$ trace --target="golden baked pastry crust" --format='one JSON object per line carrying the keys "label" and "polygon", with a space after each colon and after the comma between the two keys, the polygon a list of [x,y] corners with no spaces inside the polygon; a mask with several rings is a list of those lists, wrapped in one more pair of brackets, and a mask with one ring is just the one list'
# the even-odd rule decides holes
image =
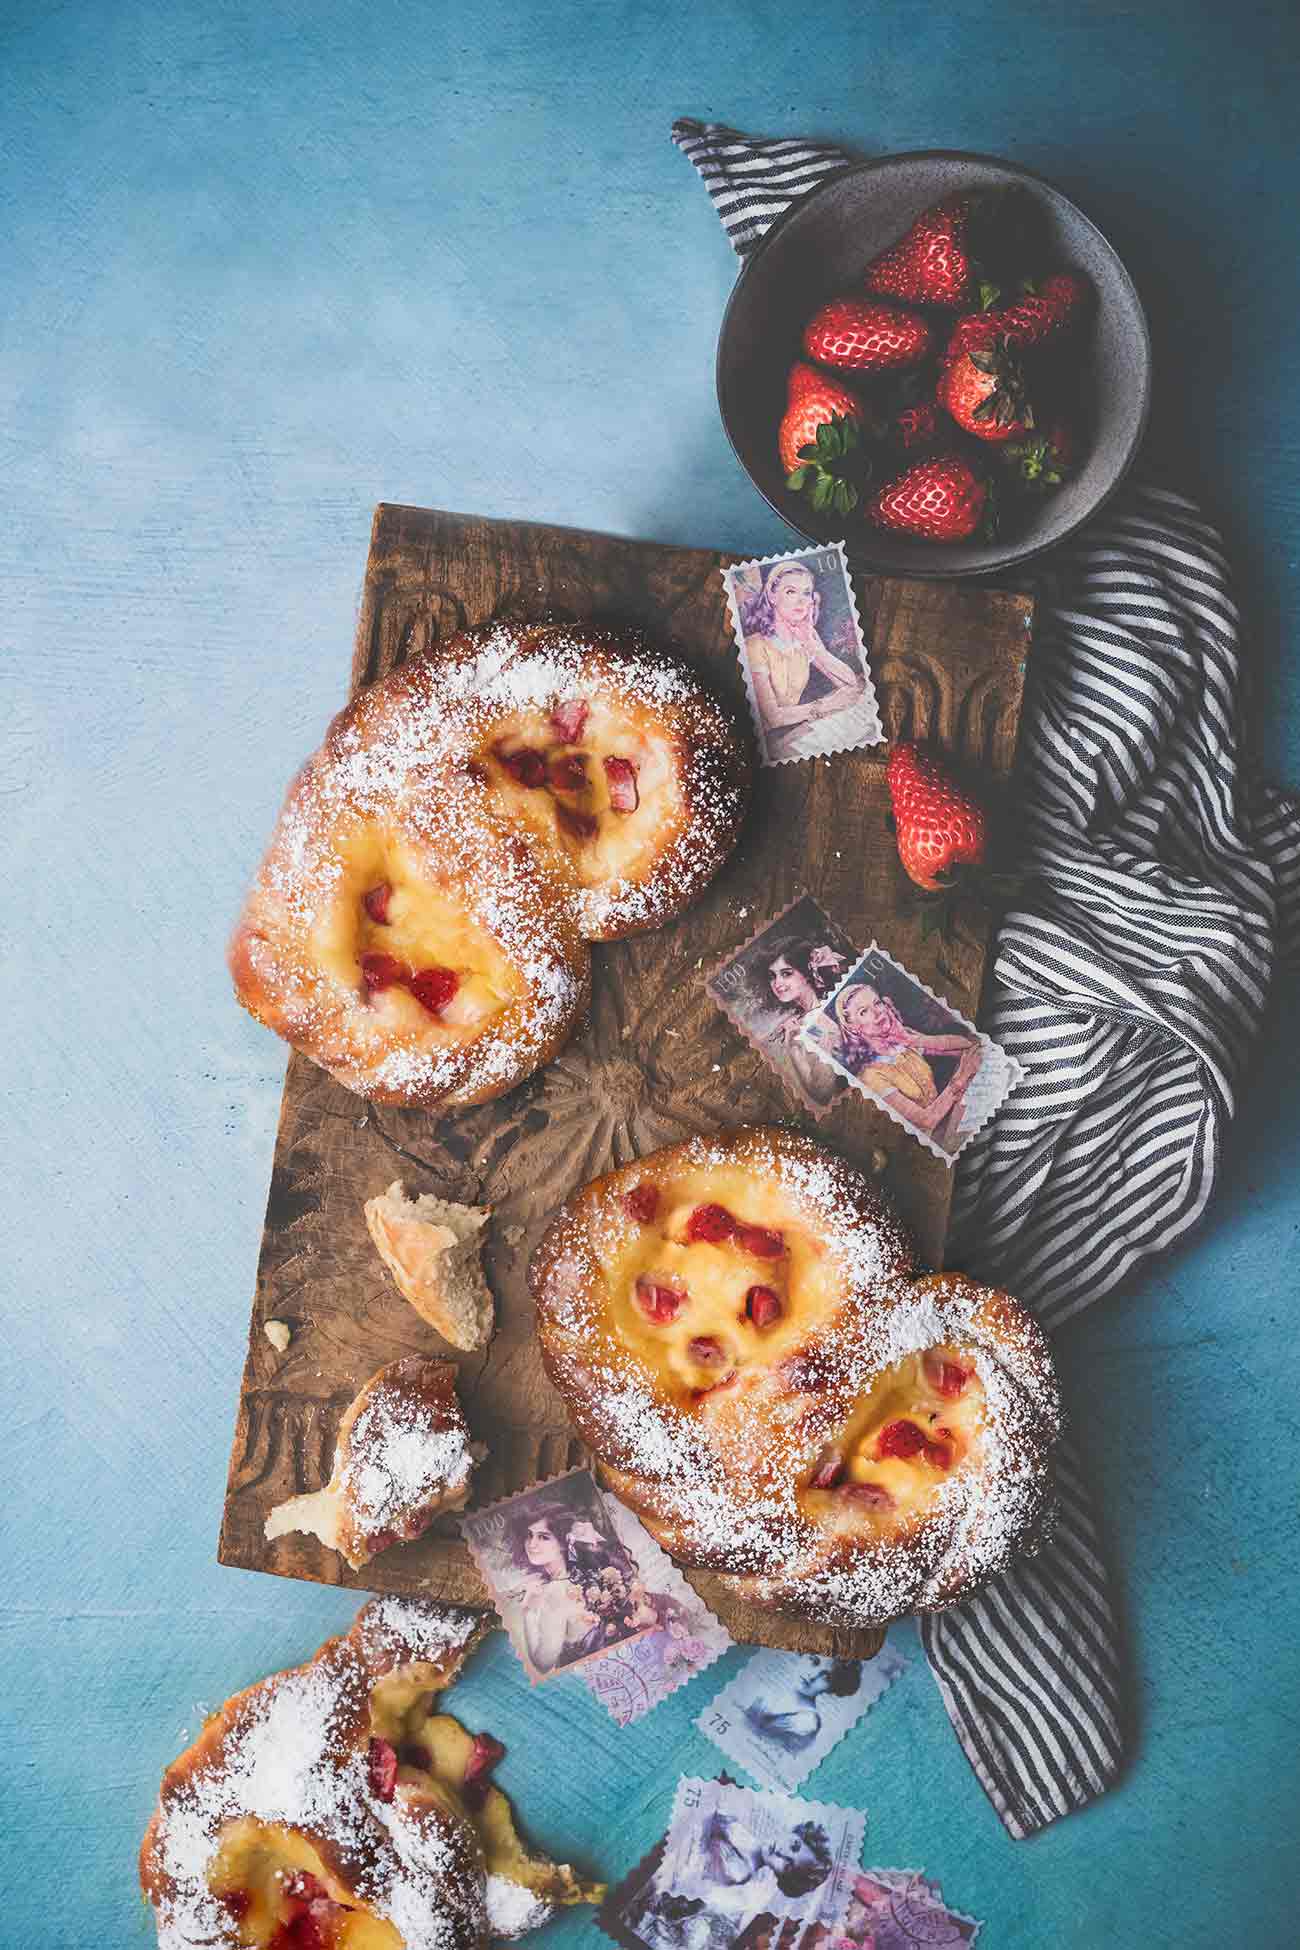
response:
{"label": "golden baked pastry crust", "polygon": [[[325,1642],[311,1660],[236,1694],[209,1720],[198,1738],[166,1771],[140,1853],[141,1888],[154,1909],[161,1950],[318,1941],[333,1950],[481,1950],[491,1937],[545,1920],[557,1904],[599,1900],[602,1890],[526,1849],[515,1833],[508,1803],[483,1772],[469,1785],[479,1743],[432,1702],[495,1623],[491,1615],[388,1597],[364,1605],[348,1634]],[[285,1932],[309,1910],[318,1929],[305,1937]]]}
{"label": "golden baked pastry crust", "polygon": [[498,626],[462,634],[430,655],[417,655],[350,701],[293,783],[231,943],[230,966],[239,999],[252,1014],[360,1094],[376,1101],[456,1108],[492,1099],[552,1058],[586,1009],[590,983],[588,940],[607,940],[662,924],[695,897],[732,848],[744,814],[751,765],[738,725],[688,670],[634,638],[562,625]]}
{"label": "golden baked pastry crust", "polygon": [[1039,1538],[1051,1505],[1050,1449],[1059,1431],[1059,1396],[1043,1334],[1010,1297],[954,1274],[924,1274],[902,1225],[859,1172],[797,1132],[758,1125],[664,1149],[598,1179],[568,1199],[538,1246],[530,1271],[545,1366],[611,1486],[679,1562],[730,1576],[743,1597],[828,1622],[863,1628],[966,1596]]}
{"label": "golden baked pastry crust", "polygon": [[474,1464],[482,1452],[471,1443],[457,1393],[455,1363],[411,1355],[385,1365],[361,1389],[340,1422],[330,1480],[324,1489],[291,1498],[271,1511],[265,1526],[268,1539],[303,1530],[317,1535],[356,1570],[393,1544],[418,1538],[440,1512],[464,1506]]}

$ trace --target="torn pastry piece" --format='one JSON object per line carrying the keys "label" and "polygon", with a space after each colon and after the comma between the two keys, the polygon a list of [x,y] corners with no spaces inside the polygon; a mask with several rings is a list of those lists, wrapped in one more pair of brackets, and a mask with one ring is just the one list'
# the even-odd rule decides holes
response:
{"label": "torn pastry piece", "polygon": [[494,1325],[494,1302],[480,1263],[482,1233],[490,1216],[489,1210],[449,1202],[429,1193],[411,1194],[400,1180],[364,1203],[365,1218],[374,1244],[404,1298],[453,1346],[470,1352],[486,1346]]}
{"label": "torn pastry piece", "polygon": [[250,1945],[279,1950],[483,1950],[491,1938],[516,1936],[546,1920],[561,1905],[602,1900],[604,1888],[530,1850],[520,1839],[508,1800],[486,1779],[505,1751],[489,1734],[470,1734],[437,1706],[437,1697],[491,1627],[489,1615],[389,1597],[364,1605],[347,1636],[329,1640],[307,1664],[274,1675],[227,1701],[165,1774],[140,1855],[140,1879],[164,1950]]}
{"label": "torn pastry piece", "polygon": [[417,1538],[441,1511],[464,1507],[473,1469],[483,1452],[471,1442],[456,1393],[456,1369],[453,1363],[408,1356],[383,1368],[368,1381],[345,1414],[338,1433],[331,1479],[324,1489],[290,1498],[272,1510],[264,1526],[268,1540],[299,1531],[313,1534],[357,1569],[392,1544]]}

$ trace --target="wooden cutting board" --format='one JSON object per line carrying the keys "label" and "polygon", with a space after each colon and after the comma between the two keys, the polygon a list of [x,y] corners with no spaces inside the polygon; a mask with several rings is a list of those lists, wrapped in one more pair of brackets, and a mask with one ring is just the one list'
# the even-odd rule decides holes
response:
{"label": "wooden cutting board", "polygon": [[[328,1480],[338,1420],[363,1382],[384,1363],[410,1353],[447,1352],[437,1336],[400,1297],[370,1244],[361,1204],[393,1180],[494,1209],[485,1258],[500,1327],[486,1355],[458,1356],[467,1420],[491,1451],[476,1477],[476,1501],[488,1502],[586,1459],[537,1358],[525,1274],[530,1253],[555,1207],[573,1186],[663,1143],[756,1119],[809,1120],[704,992],[704,974],[801,891],[809,891],[861,947],[874,937],[970,1018],[976,1014],[986,965],[987,925],[976,910],[962,914],[956,938],[923,937],[886,825],[885,748],[756,770],[753,808],[737,852],[700,901],[664,930],[595,950],[591,1022],[550,1065],[502,1100],[447,1118],[367,1105],[297,1053],[289,1055],[219,1547],[221,1563],[318,1581],[481,1604],[485,1594],[451,1517],[355,1573],[310,1536],[265,1541],[262,1524],[273,1504]],[[642,628],[695,665],[744,718],[746,707],[719,569],[736,557],[545,526],[381,504],[375,515],[351,676],[355,689],[463,627],[494,619],[563,619]],[[889,736],[929,736],[1005,781],[1013,762],[1032,619],[1030,599],[1001,591],[858,576],[854,579],[882,714]],[[881,1178],[933,1264],[942,1264],[953,1173],[874,1106],[849,1091],[812,1130]],[[863,1657],[878,1647],[880,1634],[835,1632],[739,1605],[714,1578],[693,1580],[737,1640]],[[286,1321],[293,1339],[282,1356],[264,1336],[266,1320]]]}

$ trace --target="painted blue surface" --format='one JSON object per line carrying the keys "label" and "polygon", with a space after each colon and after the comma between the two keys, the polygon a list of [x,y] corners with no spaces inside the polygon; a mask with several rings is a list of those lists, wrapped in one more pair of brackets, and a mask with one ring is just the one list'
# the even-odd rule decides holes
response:
{"label": "painted blue surface", "polygon": [[[758,551],[785,539],[731,459],[712,402],[712,340],[735,265],[695,177],[666,139],[672,114],[717,115],[754,130],[817,133],[869,151],[941,144],[1007,153],[1051,175],[1109,229],[1141,281],[1156,331],[1158,397],[1152,446],[1227,524],[1252,634],[1264,754],[1277,771],[1300,772],[1295,526],[1300,487],[1296,254],[1290,237],[1296,37],[1284,6],[823,0],[823,5],[462,5],[88,1],[0,7],[0,476],[4,489],[0,786],[10,866],[1,1019],[8,1033],[9,1490],[4,1499],[3,1943],[52,1950],[146,1942],[132,1860],[161,1769],[204,1704],[309,1650],[353,1608],[331,1593],[218,1569],[214,1545],[283,1065],[281,1049],[234,1008],[222,967],[224,936],[288,775],[341,695],[372,503],[385,497]],[[1242,1114],[1223,1188],[1200,1232],[1062,1342],[1126,1594],[1141,1742],[1121,1788],[1029,1845],[1010,1843],[965,1765],[907,1627],[894,1634],[914,1666],[810,1786],[869,1808],[868,1861],[924,1868],[1005,1947],[1295,1942],[1296,1534],[1294,1036],[1281,1006]],[[529,1689],[501,1644],[463,1682],[464,1713],[510,1741],[505,1773],[538,1836],[618,1877],[660,1833],[677,1775],[714,1758],[690,1722],[720,1681],[713,1674],[625,1734],[575,1691]],[[600,1940],[576,1919],[551,1930],[555,1950]]]}

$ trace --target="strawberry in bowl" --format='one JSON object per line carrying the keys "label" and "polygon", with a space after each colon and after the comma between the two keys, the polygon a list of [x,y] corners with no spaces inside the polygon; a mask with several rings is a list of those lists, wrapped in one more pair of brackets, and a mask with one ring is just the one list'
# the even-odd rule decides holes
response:
{"label": "strawberry in bowl", "polygon": [[718,390],[724,421],[739,457],[772,506],[813,542],[845,541],[851,557],[877,572],[951,577],[1005,567],[1063,539],[1112,491],[1131,462],[1146,420],[1150,350],[1140,303],[1121,263],[1084,215],[1040,179],[994,159],[930,152],[853,167],[822,183],[773,228],[748,259],[728,308],[719,344]]}

